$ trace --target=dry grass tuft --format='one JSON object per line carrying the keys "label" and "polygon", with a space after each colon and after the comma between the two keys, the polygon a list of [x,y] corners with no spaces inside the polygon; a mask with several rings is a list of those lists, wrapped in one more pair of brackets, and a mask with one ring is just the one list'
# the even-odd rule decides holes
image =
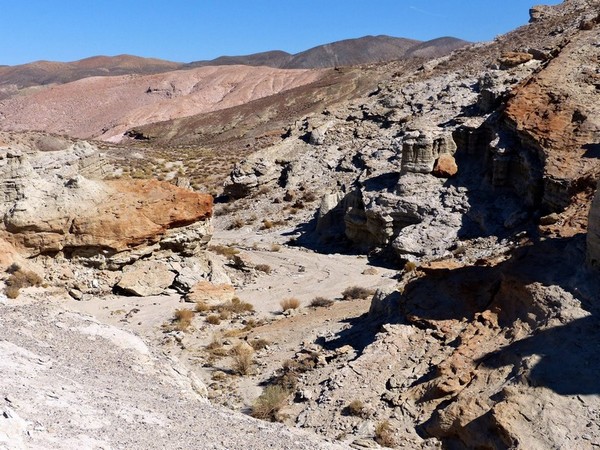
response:
{"label": "dry grass tuft", "polygon": [[256,270],[262,272],[266,274],[270,274],[272,270],[271,266],[270,266],[267,264],[259,264],[255,266],[255,268]]}
{"label": "dry grass tuft", "polygon": [[395,447],[396,443],[394,436],[394,431],[391,423],[387,420],[377,423],[375,430],[375,439],[378,444],[384,447]]}
{"label": "dry grass tuft", "polygon": [[309,306],[314,308],[321,307],[327,307],[331,306],[334,302],[333,300],[322,297],[318,296],[320,297],[316,297],[311,301]]}
{"label": "dry grass tuft", "polygon": [[254,364],[253,356],[254,350],[250,345],[240,343],[233,348],[232,352],[233,362],[232,369],[240,375],[249,375]]}
{"label": "dry grass tuft", "polygon": [[271,343],[265,339],[259,338],[260,339],[255,339],[249,342],[249,345],[256,351],[258,351],[266,348]]}
{"label": "dry grass tuft", "polygon": [[358,286],[347,287],[342,293],[343,300],[364,299],[374,294],[374,290]]}
{"label": "dry grass tuft", "polygon": [[213,325],[218,325],[221,323],[221,319],[219,315],[218,315],[213,314],[206,317],[206,322]]}
{"label": "dry grass tuft", "polygon": [[290,310],[299,308],[301,303],[299,299],[295,298],[286,298],[288,299],[283,299],[280,303],[283,312]]}
{"label": "dry grass tuft", "polygon": [[228,228],[231,230],[232,229],[239,229],[245,226],[246,225],[246,221],[243,219],[239,217],[236,217],[229,226]]}
{"label": "dry grass tuft", "polygon": [[241,252],[237,249],[230,246],[220,245],[212,245],[214,246],[209,246],[208,249],[209,250],[215,253],[226,257],[230,259],[234,256],[240,253]]}
{"label": "dry grass tuft", "polygon": [[18,297],[20,289],[35,286],[41,286],[44,280],[37,274],[31,271],[24,270],[14,263],[6,271],[11,274],[5,282],[6,286],[5,293],[8,298],[14,299]]}
{"label": "dry grass tuft", "polygon": [[282,387],[277,385],[271,385],[266,387],[262,394],[256,399],[252,407],[251,415],[256,418],[264,420],[275,421],[279,421],[280,419],[279,412],[285,405],[290,392]]}
{"label": "dry grass tuft", "polygon": [[175,329],[179,331],[187,331],[191,324],[194,316],[194,311],[187,309],[179,309],[175,311],[173,322]]}
{"label": "dry grass tuft", "polygon": [[246,313],[250,313],[254,311],[254,308],[252,304],[242,301],[239,297],[234,297],[232,300],[222,303],[213,308],[213,311],[216,311],[223,315],[228,317],[221,317],[224,318],[229,318],[230,314],[240,315]]}
{"label": "dry grass tuft", "polygon": [[210,311],[210,307],[208,305],[205,301],[198,301],[197,303],[196,301],[195,311],[198,313],[205,313],[209,311]]}
{"label": "dry grass tuft", "polygon": [[407,261],[404,266],[403,270],[407,273],[415,271],[417,267],[417,265],[415,262],[411,261]]}
{"label": "dry grass tuft", "polygon": [[270,250],[273,252],[279,252],[281,249],[281,245],[275,243],[271,245]]}
{"label": "dry grass tuft", "polygon": [[222,357],[230,355],[228,351],[224,346],[222,338],[218,335],[214,335],[212,341],[205,347],[208,353],[215,357]]}
{"label": "dry grass tuft", "polygon": [[366,409],[364,404],[361,400],[355,399],[345,408],[345,412],[349,415],[356,417],[358,417],[365,418],[366,414]]}

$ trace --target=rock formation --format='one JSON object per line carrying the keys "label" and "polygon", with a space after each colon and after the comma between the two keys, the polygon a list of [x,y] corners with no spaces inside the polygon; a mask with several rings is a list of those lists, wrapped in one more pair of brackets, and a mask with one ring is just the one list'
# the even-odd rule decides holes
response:
{"label": "rock formation", "polygon": [[[99,288],[97,278],[105,279],[104,289],[109,290],[114,285],[123,291],[142,296],[159,294],[170,287],[186,292],[200,280],[229,281],[204,251],[211,235],[212,197],[177,187],[169,183],[150,180],[99,180],[97,175],[107,175],[97,169],[102,166],[108,172],[107,166],[93,146],[84,142],[64,143],[57,149],[40,151],[28,144],[11,144],[4,148],[0,157],[0,181],[4,187],[0,210],[4,218],[0,233],[1,238],[19,254],[46,265],[55,259],[105,272],[101,277],[93,276],[96,286],[90,286],[91,280],[78,280],[77,289]],[[152,256],[153,260],[142,259]]]}

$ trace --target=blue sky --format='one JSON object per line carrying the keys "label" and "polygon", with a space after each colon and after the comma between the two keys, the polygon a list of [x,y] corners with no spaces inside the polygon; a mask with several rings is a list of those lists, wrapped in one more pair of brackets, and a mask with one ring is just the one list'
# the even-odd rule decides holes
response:
{"label": "blue sky", "polygon": [[[381,34],[425,40],[443,36],[453,36],[472,41],[485,41],[528,22],[528,9],[536,0],[322,0],[159,0],[0,0],[3,21],[0,42],[0,64],[16,65],[37,60],[71,61],[94,55],[115,55],[124,53],[185,62],[212,58],[222,55],[236,55],[279,49],[294,53],[328,42],[371,34]],[[544,4],[558,4],[559,0],[545,0]]]}

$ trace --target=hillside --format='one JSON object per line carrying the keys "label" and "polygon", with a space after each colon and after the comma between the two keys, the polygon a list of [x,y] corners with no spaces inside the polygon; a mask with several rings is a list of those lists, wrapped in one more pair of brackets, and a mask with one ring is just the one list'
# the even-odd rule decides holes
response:
{"label": "hillside", "polygon": [[0,66],[0,94],[6,96],[16,90],[31,87],[66,83],[89,77],[131,75],[147,75],[177,70],[210,66],[233,65],[263,66],[286,69],[311,69],[374,63],[400,59],[412,56],[415,50],[423,46],[429,49],[427,57],[441,56],[468,43],[455,38],[443,38],[426,42],[386,36],[367,36],[361,38],[345,40],[319,46],[297,54],[292,54],[277,50],[241,56],[222,56],[212,60],[181,63],[129,55],[107,56],[95,56],[72,62],[62,62],[40,61],[14,66]]}
{"label": "hillside", "polygon": [[322,75],[317,71],[287,70],[245,66],[217,66],[160,73],[155,75],[92,77],[31,92],[0,101],[0,129],[16,131],[34,130],[65,134],[75,137],[115,141],[121,140],[125,131],[132,127],[226,108],[242,104],[305,84],[313,82]]}

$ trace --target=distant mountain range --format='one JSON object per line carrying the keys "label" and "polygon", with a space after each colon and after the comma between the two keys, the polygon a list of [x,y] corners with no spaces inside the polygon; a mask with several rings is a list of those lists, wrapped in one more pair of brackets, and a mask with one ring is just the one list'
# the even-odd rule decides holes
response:
{"label": "distant mountain range", "polygon": [[429,58],[444,54],[454,49],[464,46],[468,42],[452,37],[444,37],[424,42],[416,40],[379,35],[381,36],[367,36],[355,39],[348,39],[318,46],[296,54],[291,54],[281,51],[272,51],[242,56],[223,56],[212,60],[193,62],[185,66],[190,67],[237,64],[258,66],[263,65],[276,68],[295,69],[304,69],[341,67],[382,62],[407,58],[412,56]]}
{"label": "distant mountain range", "polygon": [[144,75],[208,66],[236,65],[259,66],[288,69],[312,69],[338,67],[377,63],[414,57],[431,58],[444,55],[468,43],[457,38],[445,37],[424,42],[416,40],[380,35],[344,40],[318,46],[296,54],[292,54],[277,50],[241,56],[224,56],[208,61],[199,61],[188,63],[180,63],[151,58],[123,55],[111,57],[107,56],[96,56],[73,62],[61,62],[39,61],[17,66],[0,66],[0,87],[12,86],[18,89],[39,85],[61,84],[93,76],[112,76],[133,74]]}

